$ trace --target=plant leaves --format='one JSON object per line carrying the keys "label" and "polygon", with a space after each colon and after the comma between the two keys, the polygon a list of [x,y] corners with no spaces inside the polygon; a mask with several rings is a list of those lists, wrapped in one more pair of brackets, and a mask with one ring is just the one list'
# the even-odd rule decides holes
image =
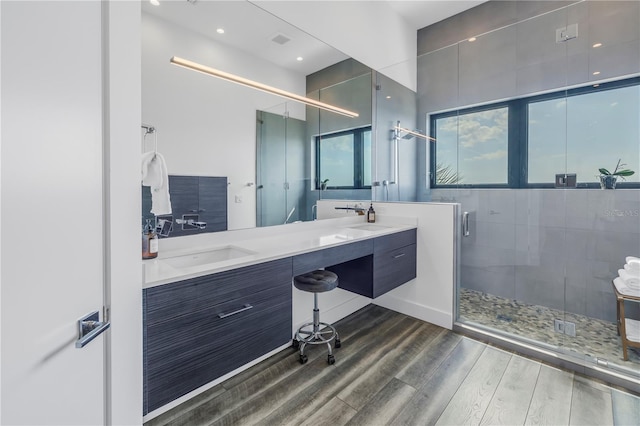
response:
{"label": "plant leaves", "polygon": [[611,175],[611,174],[607,169],[603,168],[598,168],[599,172],[603,175]]}
{"label": "plant leaves", "polygon": [[635,172],[629,169],[624,169],[626,170],[621,170],[614,173],[613,175],[621,176],[624,177],[633,175]]}

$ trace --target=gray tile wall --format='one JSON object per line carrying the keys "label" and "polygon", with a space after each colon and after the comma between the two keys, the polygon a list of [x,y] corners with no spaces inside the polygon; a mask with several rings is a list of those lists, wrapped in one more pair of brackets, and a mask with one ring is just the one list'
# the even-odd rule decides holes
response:
{"label": "gray tile wall", "polygon": [[[418,126],[427,125],[429,114],[587,84],[600,80],[640,74],[640,1],[489,1],[465,12],[418,31]],[[511,190],[483,189],[431,190],[424,188],[422,198],[434,201],[461,201],[464,210],[475,211],[472,236],[462,239],[462,285],[472,289],[612,321],[616,318],[611,282],[627,255],[640,255],[640,190],[571,190],[533,189]],[[555,29],[578,23],[578,38],[556,44]],[[640,316],[637,304],[627,307]],[[426,163],[418,166],[420,171],[428,169]],[[467,41],[471,36],[477,36],[476,42]],[[603,47],[592,48],[598,41]]]}
{"label": "gray tile wall", "polygon": [[[490,1],[465,12],[418,31],[418,108],[420,120],[426,119],[429,113],[524,96],[576,85],[582,85],[599,80],[639,74],[640,70],[640,1],[534,2]],[[556,29],[578,23],[578,37],[563,43],[556,43]],[[477,36],[477,41],[468,42],[470,36]],[[602,47],[592,48],[596,42],[602,43]]]}
{"label": "gray tile wall", "polygon": [[[499,296],[614,322],[616,310],[611,281],[623,266],[626,256],[640,256],[640,190],[632,189],[617,190],[581,189],[570,190],[548,189],[438,189],[432,191],[432,201],[461,202],[463,211],[471,211],[471,235],[462,239],[461,274],[461,286]],[[639,317],[638,304],[630,304],[628,309],[633,316]]]}

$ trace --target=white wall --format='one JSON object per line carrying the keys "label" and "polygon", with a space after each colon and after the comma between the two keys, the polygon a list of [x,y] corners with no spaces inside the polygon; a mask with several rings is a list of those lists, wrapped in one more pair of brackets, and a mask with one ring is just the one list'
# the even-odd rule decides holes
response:
{"label": "white wall", "polygon": [[[454,295],[456,275],[456,233],[458,204],[436,203],[391,203],[373,202],[377,217],[383,224],[385,216],[390,217],[416,218],[418,227],[417,236],[417,278],[373,300],[373,303],[449,329],[453,327],[454,315]],[[323,311],[329,311],[329,321],[335,321],[337,316],[345,311],[347,302],[355,306],[363,301],[357,298],[371,300],[358,296],[345,300],[347,292],[343,291],[331,295]],[[354,214],[349,211],[335,210],[335,206],[345,206],[363,202],[355,200],[320,200],[318,204],[318,217],[323,219]],[[299,306],[305,301],[293,299]],[[297,316],[294,310],[294,325]],[[332,310],[339,311],[333,315]]]}
{"label": "white wall", "polygon": [[[256,144],[256,109],[279,113],[284,111],[284,99],[169,64],[171,56],[177,56],[289,91],[305,94],[305,76],[279,67],[152,16],[143,14],[142,19],[142,122],[155,126],[157,130],[158,149],[166,158],[169,174],[213,176],[227,176],[230,182],[228,197],[228,229],[255,227],[255,185],[248,188],[247,183],[255,182]],[[288,102],[287,107],[291,117],[305,119],[305,109],[303,104]],[[152,135],[148,135],[145,150],[153,149]],[[235,203],[235,195],[242,195],[243,203]]]}
{"label": "white wall", "polygon": [[378,70],[414,91],[416,90],[416,66],[417,37],[415,29],[401,18],[385,1],[253,1],[258,5],[373,69]]}
{"label": "white wall", "polygon": [[109,35],[108,104],[109,121],[107,125],[110,169],[109,178],[109,244],[111,315],[111,420],[114,425],[142,424],[142,303],[140,253],[140,213],[141,209],[139,143],[140,139],[141,95],[140,66],[141,59],[140,26],[140,8],[138,2],[108,2]]}

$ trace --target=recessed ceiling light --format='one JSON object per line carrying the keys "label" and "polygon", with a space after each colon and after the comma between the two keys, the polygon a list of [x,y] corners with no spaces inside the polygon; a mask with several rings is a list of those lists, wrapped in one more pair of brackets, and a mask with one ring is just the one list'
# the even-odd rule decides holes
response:
{"label": "recessed ceiling light", "polygon": [[159,0],[150,0],[150,3],[155,6],[159,6],[160,4]]}
{"label": "recessed ceiling light", "polygon": [[303,61],[303,57],[300,56],[295,59],[298,61]]}
{"label": "recessed ceiling light", "polygon": [[593,75],[599,75],[600,73],[600,71],[597,71],[593,72]]}
{"label": "recessed ceiling light", "polygon": [[468,39],[469,42],[473,42],[477,40],[477,39],[476,37],[472,37]]}
{"label": "recessed ceiling light", "polygon": [[389,95],[385,97],[387,98],[385,99],[391,99],[391,96]]}
{"label": "recessed ceiling light", "polygon": [[596,48],[601,47],[602,45],[602,43],[596,43],[591,47]]}
{"label": "recessed ceiling light", "polygon": [[225,32],[226,31],[222,28],[219,28],[215,31],[219,34],[224,34]]}

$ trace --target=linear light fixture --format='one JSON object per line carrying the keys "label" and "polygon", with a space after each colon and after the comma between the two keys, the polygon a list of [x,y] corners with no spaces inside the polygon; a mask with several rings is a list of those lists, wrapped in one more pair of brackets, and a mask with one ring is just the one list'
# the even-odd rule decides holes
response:
{"label": "linear light fixture", "polygon": [[343,115],[352,118],[358,117],[359,114],[351,111],[283,90],[216,69],[188,60],[174,56],[170,59],[170,63],[179,66],[215,77],[278,96],[319,108],[328,111]]}
{"label": "linear light fixture", "polygon": [[402,132],[408,133],[421,138],[432,141],[436,141],[437,140],[433,138],[420,133],[398,126],[394,126],[394,130],[395,129]]}

